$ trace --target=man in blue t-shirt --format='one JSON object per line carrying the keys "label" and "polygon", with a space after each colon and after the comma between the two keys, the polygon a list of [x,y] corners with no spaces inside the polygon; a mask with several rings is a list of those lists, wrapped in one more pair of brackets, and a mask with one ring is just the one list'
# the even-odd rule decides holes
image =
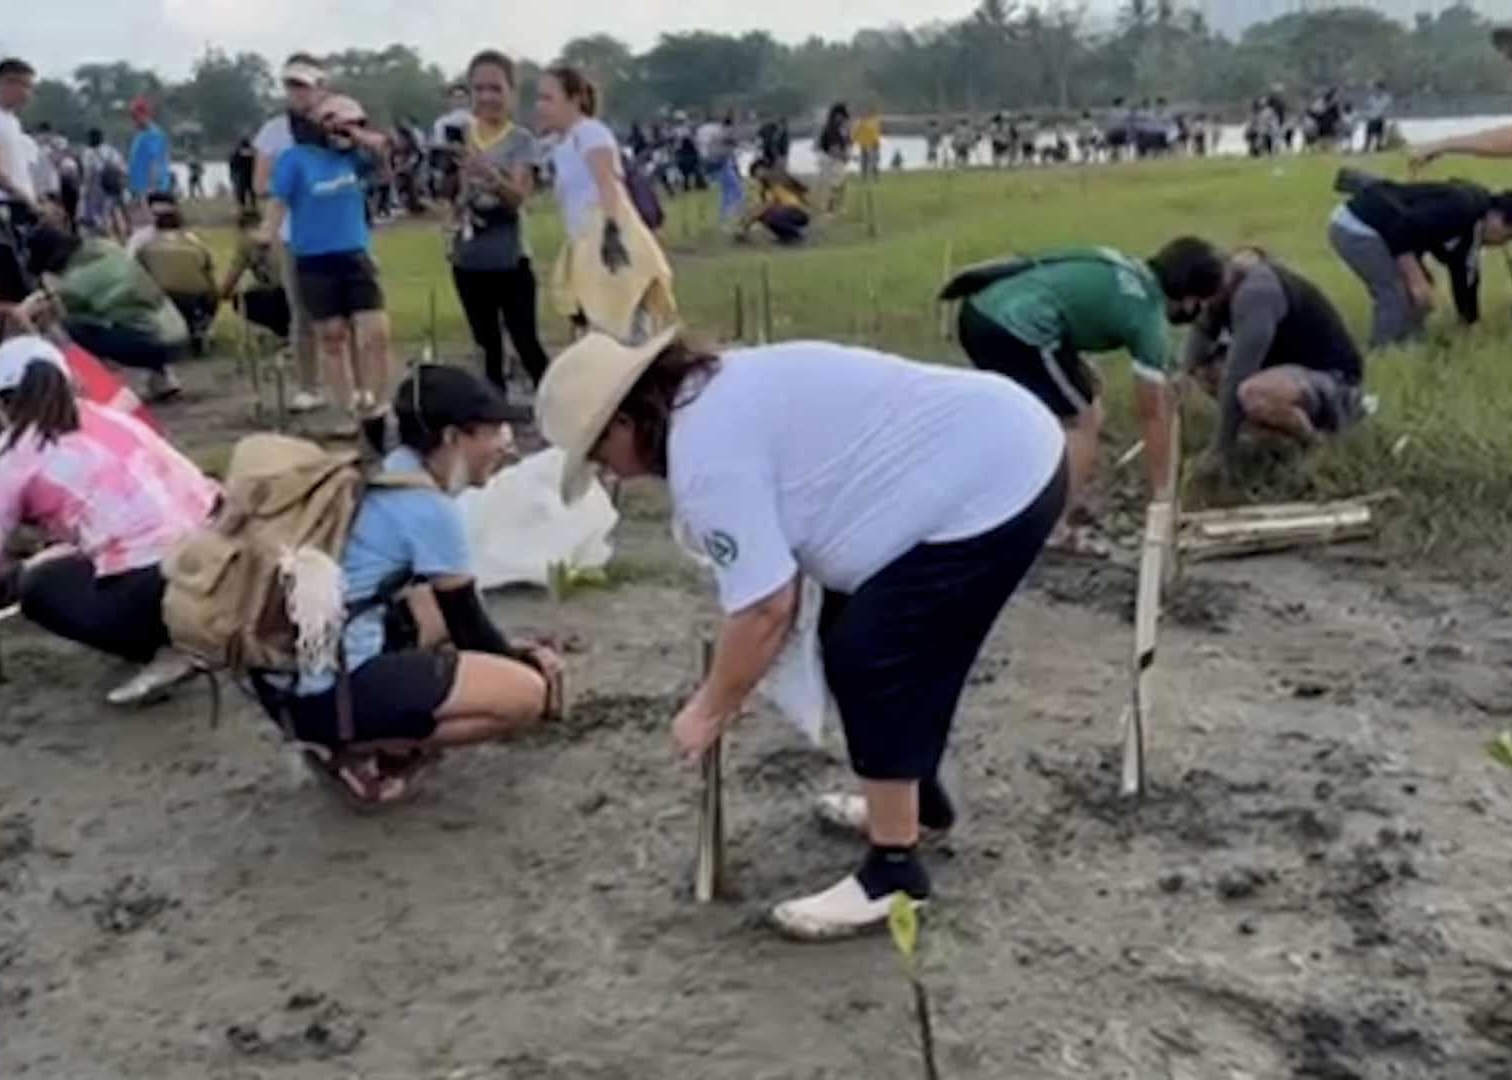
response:
{"label": "man in blue t-shirt", "polygon": [[128,165],[130,191],[134,198],[143,199],[151,193],[172,191],[173,182],[169,138],[153,120],[151,104],[142,98],[137,98],[130,105],[131,120],[137,131],[130,145]]}
{"label": "man in blue t-shirt", "polygon": [[[370,258],[365,179],[387,152],[387,138],[367,128],[364,109],[354,99],[337,95],[322,100],[313,114],[321,132],[318,141],[300,141],[278,156],[270,187],[272,199],[262,236],[270,244],[287,216],[299,293],[312,320],[326,384],[338,402],[349,401],[351,413],[381,453],[389,378],[389,326],[376,267]],[[355,339],[355,357],[348,357],[348,342]]]}

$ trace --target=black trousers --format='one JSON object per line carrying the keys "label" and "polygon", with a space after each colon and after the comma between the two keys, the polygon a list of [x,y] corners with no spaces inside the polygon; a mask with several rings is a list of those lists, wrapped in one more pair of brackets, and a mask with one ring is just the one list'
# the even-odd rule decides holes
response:
{"label": "black trousers", "polygon": [[184,346],[165,345],[149,335],[125,328],[76,319],[64,319],[64,327],[71,339],[87,351],[124,367],[158,371],[182,358]]}
{"label": "black trousers", "polygon": [[547,367],[548,358],[540,342],[537,326],[537,284],[530,262],[522,259],[514,269],[503,271],[481,271],[453,268],[455,287],[475,341],[484,352],[487,376],[499,388],[505,387],[503,330],[507,331],[533,383],[539,383]]}
{"label": "black trousers", "polygon": [[144,568],[99,578],[91,561],[83,555],[52,558],[22,573],[18,590],[22,613],[29,620],[56,635],[128,661],[146,664],[170,641],[161,613],[165,584],[158,567]]}
{"label": "black trousers", "polygon": [[279,287],[254,286],[242,291],[240,301],[244,317],[250,322],[267,330],[283,341],[289,337],[291,313],[285,290]]}

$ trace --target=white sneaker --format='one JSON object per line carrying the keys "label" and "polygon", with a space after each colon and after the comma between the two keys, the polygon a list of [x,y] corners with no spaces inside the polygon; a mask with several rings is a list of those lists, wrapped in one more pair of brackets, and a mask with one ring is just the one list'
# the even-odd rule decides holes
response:
{"label": "white sneaker", "polygon": [[114,706],[135,706],[145,704],[163,697],[169,689],[193,675],[196,669],[188,657],[176,651],[166,650],[131,678],[107,695],[107,702]]}
{"label": "white sneaker", "polygon": [[[823,892],[777,905],[771,913],[772,922],[780,932],[796,940],[810,942],[829,941],[858,935],[886,924],[889,917],[894,894],[885,895],[874,900],[869,898],[853,873]],[[916,910],[924,908],[926,901],[910,900]]]}
{"label": "white sneaker", "polygon": [[[853,832],[864,838],[869,837],[867,808],[865,798],[859,794],[843,793],[828,793],[818,796],[813,806],[815,817],[825,826],[846,832]],[[921,826],[919,835],[920,843],[931,843],[940,841],[949,835],[949,830],[934,829]]]}
{"label": "white sneaker", "polygon": [[289,410],[295,414],[303,414],[316,411],[324,407],[326,403],[325,397],[321,393],[304,390],[295,393],[289,403]]}

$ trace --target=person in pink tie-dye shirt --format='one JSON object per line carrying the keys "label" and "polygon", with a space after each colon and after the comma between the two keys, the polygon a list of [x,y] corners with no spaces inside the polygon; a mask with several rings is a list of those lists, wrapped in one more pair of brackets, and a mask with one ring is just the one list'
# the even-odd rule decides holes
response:
{"label": "person in pink tie-dye shirt", "polygon": [[108,697],[113,704],[138,704],[156,696],[191,673],[187,659],[171,650],[160,612],[164,585],[158,565],[179,541],[207,520],[219,495],[216,485],[157,433],[124,412],[77,398],[63,355],[45,339],[21,336],[0,344],[0,408],[7,425],[0,437],[0,545],[22,522],[42,530],[56,546],[3,574],[25,617],[64,638],[146,666]]}

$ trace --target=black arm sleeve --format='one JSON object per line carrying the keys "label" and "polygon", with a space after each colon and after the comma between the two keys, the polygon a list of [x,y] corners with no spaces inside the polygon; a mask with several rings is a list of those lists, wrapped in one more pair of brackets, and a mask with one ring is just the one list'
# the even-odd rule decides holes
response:
{"label": "black arm sleeve", "polygon": [[452,643],[459,650],[481,652],[518,659],[521,651],[512,647],[502,633],[493,623],[483,608],[478,592],[471,583],[466,586],[448,590],[432,589]]}

